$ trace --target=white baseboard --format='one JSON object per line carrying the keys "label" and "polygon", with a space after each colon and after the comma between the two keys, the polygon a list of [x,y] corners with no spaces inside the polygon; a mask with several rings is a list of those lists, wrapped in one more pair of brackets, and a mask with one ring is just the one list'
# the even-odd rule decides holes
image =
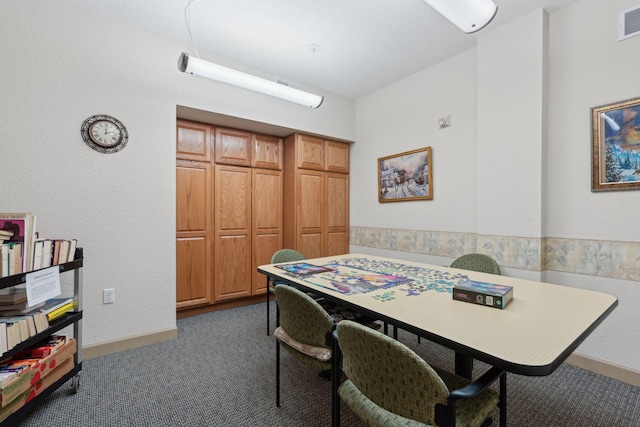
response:
{"label": "white baseboard", "polygon": [[83,360],[86,360],[113,353],[152,344],[177,338],[178,334],[178,330],[177,327],[168,330],[142,335],[131,337],[125,339],[106,342],[95,345],[83,346]]}
{"label": "white baseboard", "polygon": [[573,365],[590,371],[602,375],[636,386],[640,386],[640,371],[588,356],[574,353],[567,358],[566,362]]}

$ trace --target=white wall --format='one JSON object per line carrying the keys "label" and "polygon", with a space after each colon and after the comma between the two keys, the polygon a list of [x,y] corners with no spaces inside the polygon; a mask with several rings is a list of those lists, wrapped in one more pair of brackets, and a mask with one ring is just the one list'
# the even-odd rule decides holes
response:
{"label": "white wall", "polygon": [[[640,371],[640,333],[637,326],[640,322],[640,283],[636,268],[626,281],[623,265],[613,269],[618,275],[600,271],[584,274],[589,268],[575,267],[573,272],[550,270],[545,239],[562,238],[574,243],[578,239],[595,239],[594,246],[611,247],[611,242],[619,242],[619,247],[637,250],[640,234],[635,212],[640,212],[640,191],[597,193],[590,192],[590,107],[640,96],[640,80],[636,77],[640,64],[640,37],[617,42],[617,12],[635,6],[638,0],[583,0],[548,16],[541,10],[503,27],[489,28],[480,36],[477,48],[356,100],[356,142],[352,149],[351,229],[374,227],[391,230],[386,235],[405,235],[411,230],[431,236],[450,236],[452,232],[490,234],[507,243],[532,240],[532,258],[540,257],[542,264],[519,267],[517,262],[509,263],[502,273],[530,279],[539,278],[549,282],[609,292],[619,298],[619,306],[576,351],[581,354]],[[434,149],[434,200],[378,204],[375,186],[377,158],[429,145]],[[354,245],[353,233],[351,250],[443,264],[442,253],[430,249],[403,252],[387,246]],[[437,130],[436,117],[452,112],[452,128]],[[591,262],[577,248],[590,246],[590,240],[574,247],[573,262]],[[623,255],[636,267],[640,261],[640,253]],[[617,264],[615,256],[607,263]]]}
{"label": "white wall", "polygon": [[549,23],[549,102],[548,119],[550,144],[546,160],[549,171],[547,184],[548,210],[548,236],[629,241],[638,241],[640,237],[637,214],[640,203],[640,191],[591,193],[591,117],[590,108],[640,96],[640,80],[637,73],[640,68],[640,36],[618,42],[617,37],[618,12],[639,5],[638,0],[613,0],[605,2],[594,0],[583,0],[550,16]]}
{"label": "white wall", "polygon": [[[355,137],[354,101],[326,93],[322,109],[314,110],[180,73],[177,68],[178,55],[188,46],[126,25],[97,16],[56,1],[25,0],[16,2],[0,1],[0,37],[2,49],[0,68],[0,168],[3,172],[0,211],[29,211],[37,214],[37,228],[43,235],[53,238],[77,238],[85,251],[84,286],[84,345],[91,345],[175,329],[175,134],[176,106],[181,105],[349,140]],[[110,114],[123,121],[130,134],[128,146],[120,153],[106,155],[95,152],[85,145],[80,136],[80,126],[85,118],[98,113]],[[116,304],[102,305],[102,288],[115,287]],[[215,58],[202,51],[202,58]]]}
{"label": "white wall", "polygon": [[544,76],[545,60],[544,47],[546,12],[539,10],[519,20],[481,36],[478,41],[478,132],[477,162],[478,166],[477,195],[478,211],[478,233],[488,235],[500,235],[530,237],[542,237],[542,188],[543,112],[545,97]]}
{"label": "white wall", "polygon": [[[357,100],[356,105],[356,142],[351,149],[351,225],[374,227],[392,227],[412,229],[447,230],[462,232],[476,231],[476,190],[477,172],[476,103],[477,97],[476,72],[476,51],[471,50]],[[377,158],[428,146],[432,147],[433,163],[434,199],[428,202],[396,203],[379,204],[377,194]],[[451,114],[452,127],[439,129],[438,117]],[[461,203],[466,208],[460,209]]]}
{"label": "white wall", "polygon": [[[618,12],[638,5],[638,0],[584,0],[549,16],[548,151],[545,160],[547,167],[547,236],[563,238],[598,239],[626,242],[640,242],[640,227],[637,216],[629,213],[640,212],[640,191],[605,192],[591,193],[591,117],[589,108],[640,96],[640,81],[637,76],[640,65],[640,36],[618,42],[617,37]],[[577,351],[588,355],[640,370],[640,309],[640,282],[581,275],[574,275],[550,272],[546,279],[579,287],[607,292],[619,297],[619,306]],[[608,256],[606,246],[597,256]],[[640,252],[631,256],[640,264]]]}

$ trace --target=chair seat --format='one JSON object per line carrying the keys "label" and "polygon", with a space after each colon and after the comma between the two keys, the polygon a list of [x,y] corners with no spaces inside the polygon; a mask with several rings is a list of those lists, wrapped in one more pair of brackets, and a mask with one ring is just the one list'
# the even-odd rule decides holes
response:
{"label": "chair seat", "polygon": [[349,380],[347,380],[340,385],[338,390],[340,397],[355,414],[369,427],[386,427],[390,426],[399,427],[422,427],[429,426],[429,424],[422,423],[393,413],[375,404],[357,389],[357,387]]}
{"label": "chair seat", "polygon": [[[502,402],[499,393],[490,387],[497,379],[503,379],[504,372],[496,368],[492,368],[472,382],[464,378],[441,369],[434,368],[407,346],[383,334],[351,321],[343,321],[338,324],[334,336],[340,346],[335,350],[340,352],[334,359],[341,356],[341,368],[347,379],[337,390],[340,397],[369,426],[422,426],[434,424],[463,427],[479,427],[485,424],[491,415]],[[339,414],[339,405],[335,409]]]}
{"label": "chair seat", "polygon": [[[377,405],[364,395],[350,380],[346,380],[339,388],[339,395],[349,408],[370,427],[385,427],[389,426],[408,427],[424,427],[430,425],[395,414]],[[499,396],[497,392],[491,389],[487,389],[478,396],[472,399],[458,401],[456,407],[456,427],[468,427],[481,426],[490,415],[499,401]],[[467,380],[449,372],[434,368],[443,379],[449,390],[461,389],[470,383]]]}

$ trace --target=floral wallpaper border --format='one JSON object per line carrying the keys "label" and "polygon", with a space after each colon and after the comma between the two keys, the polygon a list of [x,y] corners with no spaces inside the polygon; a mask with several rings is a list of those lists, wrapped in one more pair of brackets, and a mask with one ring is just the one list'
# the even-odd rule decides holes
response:
{"label": "floral wallpaper border", "polygon": [[536,271],[549,270],[629,280],[640,281],[640,242],[627,242],[550,238],[531,238],[504,236],[489,236],[472,233],[464,233],[365,227],[351,226],[350,231],[350,244],[352,245],[455,258],[466,253],[477,252],[486,254],[494,258],[501,266]]}

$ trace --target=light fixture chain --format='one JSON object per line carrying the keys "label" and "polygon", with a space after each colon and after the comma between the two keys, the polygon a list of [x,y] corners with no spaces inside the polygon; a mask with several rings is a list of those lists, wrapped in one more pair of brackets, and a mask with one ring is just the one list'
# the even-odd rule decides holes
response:
{"label": "light fixture chain", "polygon": [[189,42],[189,47],[195,54],[198,59],[199,55],[197,50],[193,41],[193,37],[191,29],[191,9],[190,7],[194,0],[189,0],[188,4],[186,5],[184,13],[186,25],[187,26]]}

